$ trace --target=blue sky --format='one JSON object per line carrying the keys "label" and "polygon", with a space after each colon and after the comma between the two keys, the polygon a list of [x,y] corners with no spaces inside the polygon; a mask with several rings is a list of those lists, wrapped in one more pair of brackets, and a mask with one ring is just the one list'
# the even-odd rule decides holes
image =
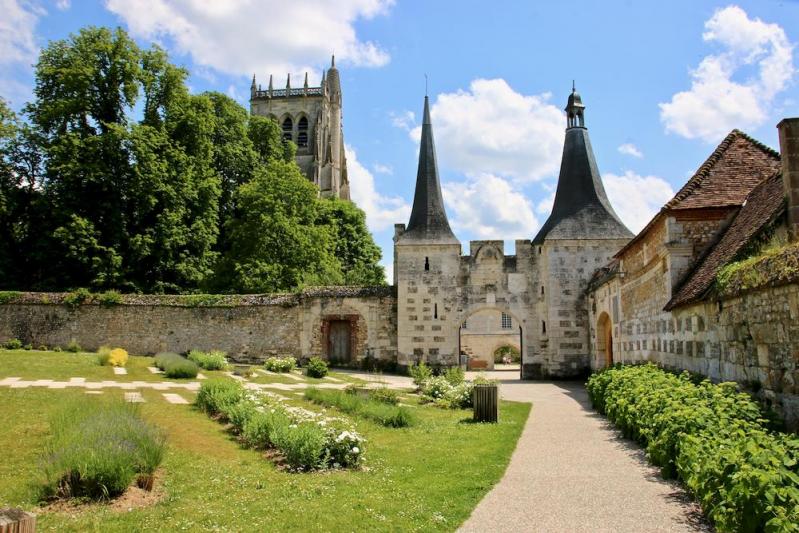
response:
{"label": "blue sky", "polygon": [[265,85],[271,72],[282,87],[288,71],[296,81],[308,70],[313,84],[335,51],[343,85],[345,138],[353,197],[366,212],[369,223],[389,265],[394,222],[407,222],[415,179],[418,128],[427,73],[434,129],[446,203],[452,225],[465,247],[472,238],[531,239],[547,216],[557,176],[565,122],[562,110],[574,79],[587,107],[586,121],[609,196],[623,220],[636,232],[693,172],[733,127],[777,148],[776,124],[782,117],[799,115],[799,103],[794,48],[799,39],[799,2],[762,0],[732,3],[695,1],[516,2],[343,0],[225,0],[0,0],[0,93],[18,109],[31,95],[32,67],[39,48],[86,25],[124,26],[141,44],[159,43],[192,72],[189,82],[193,91],[216,90],[229,94],[246,105],[252,73]]}

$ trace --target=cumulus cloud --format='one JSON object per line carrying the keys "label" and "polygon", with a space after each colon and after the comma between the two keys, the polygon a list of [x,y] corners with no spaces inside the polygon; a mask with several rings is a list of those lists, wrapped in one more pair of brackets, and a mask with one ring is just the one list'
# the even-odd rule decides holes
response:
{"label": "cumulus cloud", "polygon": [[18,63],[29,64],[34,62],[38,53],[38,47],[35,36],[35,27],[40,16],[44,14],[43,10],[35,5],[17,0],[0,0],[0,12],[4,13],[0,20],[0,65],[6,65]]}
{"label": "cumulus cloud", "polygon": [[57,8],[62,11],[67,10],[71,7],[71,0],[56,0],[55,3]]}
{"label": "cumulus cloud", "polygon": [[630,143],[624,143],[618,147],[618,151],[623,154],[638,158],[643,158],[643,154],[634,144]]}
{"label": "cumulus cloud", "polygon": [[[767,118],[776,95],[785,89],[795,72],[792,55],[793,47],[782,28],[777,24],[764,22],[758,18],[751,19],[744,10],[736,6],[728,6],[715,12],[705,24],[705,31],[702,36],[705,42],[718,44],[723,50],[719,53],[706,56],[692,73],[691,90],[675,93],[670,102],[660,104],[660,117],[667,131],[692,139],[698,138],[710,142],[716,142],[733,128],[753,128],[763,124]],[[736,74],[744,80],[733,79]],[[752,69],[753,76],[745,76]]]}
{"label": "cumulus cloud", "polygon": [[415,112],[410,111],[397,112],[393,111],[388,114],[393,126],[410,132],[415,126],[416,122],[415,117]]}
{"label": "cumulus cloud", "polygon": [[345,146],[345,150],[351,197],[358,207],[365,211],[369,229],[373,232],[381,231],[392,226],[396,223],[406,222],[410,215],[411,206],[402,198],[394,196],[385,196],[377,191],[374,178],[370,171],[358,161],[356,152],[352,146]]}
{"label": "cumulus cloud", "polygon": [[373,170],[378,173],[382,174],[391,175],[393,174],[393,169],[391,166],[378,163],[373,164]]}
{"label": "cumulus cloud", "polygon": [[[431,107],[431,111],[439,157],[444,165],[472,177],[485,174],[499,175],[518,181],[527,182],[550,177],[557,169],[560,161],[565,123],[564,115],[559,108],[549,102],[551,94],[525,95],[513,90],[504,79],[478,79],[472,81],[468,90],[439,94]],[[410,131],[412,139],[419,140],[422,127],[417,126]],[[398,125],[405,126],[407,121]]]}
{"label": "cumulus cloud", "polygon": [[507,180],[493,174],[482,174],[463,182],[450,182],[444,183],[442,190],[450,219],[454,230],[467,232],[479,239],[517,239],[530,238],[540,225],[534,214],[531,202]]}
{"label": "cumulus cloud", "polygon": [[656,176],[641,176],[631,171],[627,171],[621,175],[609,173],[604,174],[602,178],[609,201],[618,215],[628,228],[635,233],[641,230],[666,202],[674,196],[674,191],[668,182]]}
{"label": "cumulus cloud", "polygon": [[301,2],[236,0],[214,1],[180,0],[106,0],[106,7],[124,21],[133,35],[150,40],[167,40],[179,53],[191,55],[195,63],[212,67],[223,72],[240,75],[316,72],[315,66],[334,51],[338,59],[356,66],[376,67],[389,63],[389,54],[376,43],[359,39],[353,24],[358,20],[367,20],[387,13],[394,0],[308,0]]}

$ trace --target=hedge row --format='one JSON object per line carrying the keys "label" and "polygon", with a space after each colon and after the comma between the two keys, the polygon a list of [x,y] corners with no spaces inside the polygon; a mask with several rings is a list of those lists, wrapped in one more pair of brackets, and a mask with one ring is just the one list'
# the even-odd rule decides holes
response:
{"label": "hedge row", "polygon": [[694,383],[689,374],[674,375],[650,364],[637,366],[618,366],[592,375],[586,385],[594,408],[606,415],[624,434],[645,446],[650,460],[662,469],[664,477],[679,477],[699,500],[706,514],[720,531],[751,532],[799,532],[799,437],[769,430],[758,405],[747,394],[737,392],[735,383],[712,384],[708,381]]}

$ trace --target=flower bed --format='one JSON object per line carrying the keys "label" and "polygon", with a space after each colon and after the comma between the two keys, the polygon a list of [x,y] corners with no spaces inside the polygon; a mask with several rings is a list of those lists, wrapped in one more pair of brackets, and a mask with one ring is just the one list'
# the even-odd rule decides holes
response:
{"label": "flower bed", "polygon": [[293,357],[274,357],[274,356],[266,359],[263,366],[268,371],[279,373],[285,373],[290,372],[296,368],[296,359]]}
{"label": "flower bed", "polygon": [[315,388],[308,388],[305,392],[305,398],[315,403],[326,406],[335,407],[344,412],[370,420],[386,427],[393,427],[397,428],[411,426],[414,420],[412,414],[406,407],[390,404],[342,391],[328,390],[323,390]]}
{"label": "flower bed", "polygon": [[306,471],[333,468],[353,468],[359,465],[363,456],[365,439],[344,419],[329,417],[298,407],[288,405],[277,395],[263,391],[246,391],[239,383],[226,380],[210,380],[202,384],[196,400],[197,406],[206,412],[229,422],[233,432],[239,435],[241,443],[246,446],[259,449],[271,449],[279,451],[288,466],[294,471]]}
{"label": "flower bed", "polygon": [[410,367],[409,372],[413,378],[423,402],[432,403],[441,408],[471,408],[473,404],[473,393],[474,385],[478,383],[489,383],[492,381],[480,376],[473,381],[465,381],[463,369],[457,368],[450,368],[442,375],[433,377],[431,369],[424,364],[424,363]]}
{"label": "flower bed", "polygon": [[677,376],[649,364],[613,368],[591,376],[587,384],[589,396],[595,408],[606,415],[624,434],[645,446],[650,460],[661,468],[665,477],[679,477],[697,497],[706,513],[719,531],[753,532],[768,531],[799,531],[799,438],[769,430],[758,405],[747,395],[737,392],[735,383],[711,384],[708,380],[695,385],[687,373]]}
{"label": "flower bed", "polygon": [[211,371],[214,370],[224,370],[229,367],[225,352],[219,351],[215,351],[205,352],[197,350],[191,350],[188,354],[187,358],[195,363],[202,369]]}

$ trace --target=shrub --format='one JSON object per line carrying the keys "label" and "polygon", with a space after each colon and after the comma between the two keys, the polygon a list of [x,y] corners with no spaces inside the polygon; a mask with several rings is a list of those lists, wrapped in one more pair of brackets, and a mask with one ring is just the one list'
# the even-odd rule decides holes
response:
{"label": "shrub", "polygon": [[57,352],[62,352],[62,348],[59,346],[54,346],[52,349],[52,351]]}
{"label": "shrub", "polygon": [[244,443],[250,447],[262,449],[275,446],[271,436],[291,424],[290,420],[282,409],[272,409],[267,411],[261,412],[256,411],[253,415],[246,423],[243,429],[242,435]]}
{"label": "shrub", "polygon": [[25,344],[23,347],[24,350],[29,351],[33,350],[33,345],[29,343],[30,344]]}
{"label": "shrub", "polygon": [[175,353],[169,352],[163,352],[156,355],[155,360],[155,365],[164,372],[165,376],[169,378],[195,378],[199,370],[197,364]]}
{"label": "shrub", "polygon": [[45,345],[41,345],[36,349],[39,351],[48,351],[48,347]]}
{"label": "shrub", "polygon": [[124,349],[118,348],[112,349],[106,346],[101,346],[98,350],[98,360],[100,364],[104,366],[107,365],[111,366],[124,367],[128,360],[128,353]]}
{"label": "shrub", "polygon": [[65,348],[66,351],[74,353],[77,353],[82,351],[81,347],[74,338],[70,340],[70,341]]}
{"label": "shrub", "polygon": [[200,367],[206,370],[223,370],[227,368],[228,364],[225,352],[219,351],[214,351],[206,352],[195,350],[191,350],[188,354],[188,359],[196,363]]}
{"label": "shrub", "polygon": [[265,360],[264,367],[267,371],[282,373],[290,372],[296,368],[296,359],[293,357],[287,356],[289,357],[270,357]]}
{"label": "shrub", "polygon": [[506,363],[519,363],[521,360],[521,356],[520,352],[516,347],[509,345],[505,345],[496,349],[493,355],[494,359],[494,363],[499,364]]}
{"label": "shrub", "polygon": [[298,424],[292,424],[285,426],[280,425],[272,429],[270,433],[270,439],[276,447],[280,449],[287,463],[295,470],[311,470],[324,467],[328,459],[326,445],[327,440],[324,429],[317,424],[309,422],[303,422]]}
{"label": "shrub", "polygon": [[210,379],[203,382],[199,390],[195,401],[195,405],[205,412],[211,415],[216,415],[222,413],[231,406],[239,402],[244,398],[245,390],[238,382],[227,379]]}
{"label": "shrub", "polygon": [[466,381],[454,384],[445,375],[430,378],[423,383],[421,393],[424,399],[440,407],[455,408],[468,408],[472,406],[472,394],[474,383]]}
{"label": "shrub", "polygon": [[50,422],[50,436],[43,463],[44,473],[43,496],[47,498],[54,497],[87,497],[95,499],[108,499],[123,493],[138,476],[151,476],[162,461],[165,451],[165,439],[159,430],[142,419],[137,405],[117,400],[101,402],[76,402],[59,411]]}
{"label": "shrub", "polygon": [[111,307],[120,304],[122,301],[122,296],[118,291],[110,290],[95,296],[102,307]]}
{"label": "shrub", "polygon": [[92,298],[92,293],[88,289],[84,288],[80,288],[76,290],[65,295],[63,299],[64,304],[71,309],[75,309],[82,304],[88,301]]}
{"label": "shrub", "polygon": [[407,427],[413,423],[413,418],[409,410],[405,407],[388,404],[341,391],[323,390],[311,387],[305,390],[305,398],[315,403],[328,406],[335,407],[346,413],[368,419],[387,427]]}
{"label": "shrub", "polygon": [[759,407],[748,395],[738,392],[734,383],[711,384],[708,380],[695,384],[688,373],[673,375],[648,364],[637,366],[615,367],[591,376],[587,384],[589,396],[596,409],[604,413],[626,435],[639,441],[646,447],[650,460],[661,468],[664,476],[681,478],[696,496],[719,531],[753,532],[768,531],[794,531],[799,518],[799,438],[769,431]]}
{"label": "shrub", "polygon": [[19,297],[22,293],[15,291],[0,291],[0,304],[6,304],[12,302]]}
{"label": "shrub", "polygon": [[408,374],[412,377],[414,385],[419,389],[421,389],[423,385],[428,379],[432,377],[432,370],[423,362],[421,362],[417,365],[410,365],[408,369]]}
{"label": "shrub", "polygon": [[10,350],[18,350],[22,348],[23,344],[19,339],[13,338],[15,339],[10,339],[3,344],[4,348]]}
{"label": "shrub", "polygon": [[314,378],[322,378],[326,376],[328,372],[328,366],[325,361],[318,357],[311,357],[307,365],[306,372],[306,376]]}
{"label": "shrub", "polygon": [[452,367],[447,369],[444,375],[445,379],[453,386],[461,384],[465,381],[465,374],[464,370],[459,367]]}
{"label": "shrub", "polygon": [[399,395],[398,391],[389,388],[385,386],[383,386],[369,391],[369,398],[376,401],[392,405],[396,405],[399,404]]}
{"label": "shrub", "polygon": [[221,414],[229,421],[236,433],[241,433],[248,422],[256,413],[256,406],[252,401],[240,400],[240,401],[223,405],[221,409]]}

